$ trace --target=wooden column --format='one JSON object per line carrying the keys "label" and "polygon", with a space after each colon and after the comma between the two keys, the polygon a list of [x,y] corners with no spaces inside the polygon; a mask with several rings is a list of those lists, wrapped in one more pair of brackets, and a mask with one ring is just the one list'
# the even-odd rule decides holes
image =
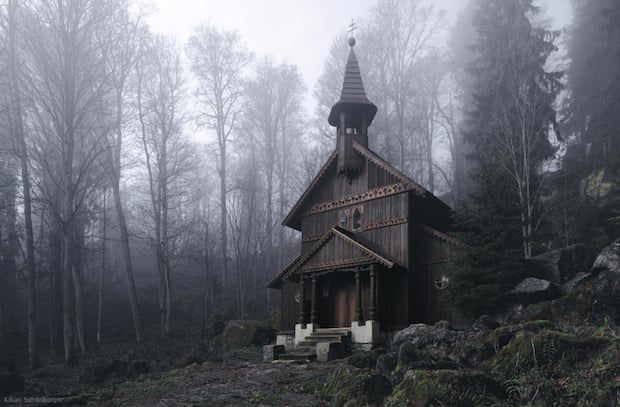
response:
{"label": "wooden column", "polygon": [[317,318],[316,301],[317,303],[316,294],[316,289],[317,281],[316,272],[313,272],[312,277],[311,303],[311,315],[310,322],[314,324],[315,323],[316,323]]}
{"label": "wooden column", "polygon": [[358,265],[355,269],[356,292],[356,301],[355,318],[359,324],[363,324],[362,305],[362,298],[360,278],[360,269]]}
{"label": "wooden column", "polygon": [[305,324],[304,304],[305,300],[304,285],[304,278],[303,273],[300,277],[299,290],[300,288],[300,305],[299,322],[301,325]]}
{"label": "wooden column", "polygon": [[370,267],[370,297],[369,316],[370,320],[376,320],[376,305],[377,307],[376,300],[376,267],[373,263]]}

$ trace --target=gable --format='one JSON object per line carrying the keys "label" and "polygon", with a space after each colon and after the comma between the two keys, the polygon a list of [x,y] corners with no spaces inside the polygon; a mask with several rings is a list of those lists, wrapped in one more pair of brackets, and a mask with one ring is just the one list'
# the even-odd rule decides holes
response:
{"label": "gable", "polygon": [[334,227],[327,232],[307,253],[299,256],[283,270],[269,283],[268,287],[274,288],[278,286],[285,280],[296,274],[327,270],[332,270],[338,268],[349,267],[366,264],[377,263],[384,265],[388,269],[393,268],[396,263],[381,253],[374,247],[371,248],[369,243],[362,241],[345,230],[338,227]]}
{"label": "gable", "polygon": [[[363,171],[352,180],[337,175],[337,150],[332,153],[317,175],[283,221],[283,224],[297,230],[301,230],[301,218],[303,214],[312,211],[315,206],[335,207],[346,203],[347,199],[363,196],[368,192],[387,187],[396,192],[414,191],[418,196],[425,197],[432,194],[410,178],[387,163],[373,152],[354,141],[353,146],[355,152],[363,158],[365,163]],[[445,205],[440,200],[432,202]]]}

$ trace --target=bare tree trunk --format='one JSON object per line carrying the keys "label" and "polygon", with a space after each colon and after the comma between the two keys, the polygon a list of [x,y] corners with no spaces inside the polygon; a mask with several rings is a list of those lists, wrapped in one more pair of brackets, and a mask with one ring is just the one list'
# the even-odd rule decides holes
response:
{"label": "bare tree trunk", "polygon": [[[2,311],[2,318],[0,328],[2,351],[0,362],[5,366],[0,366],[6,369],[13,369],[16,367],[14,357],[15,353],[13,349],[16,337],[14,338],[16,330],[15,322],[16,312],[16,300],[17,286],[16,282],[17,268],[15,257],[17,253],[18,247],[16,228],[16,185],[11,175],[1,180],[7,183],[2,195],[3,207],[0,213],[0,275],[2,278],[0,281],[3,285],[3,296],[0,300]],[[3,231],[6,231],[6,236],[1,235]],[[12,174],[9,169],[8,173]]]}
{"label": "bare tree trunk", "polygon": [[98,296],[97,319],[97,327],[96,338],[98,346],[101,347],[102,343],[102,321],[103,299],[104,276],[106,268],[106,263],[107,231],[107,216],[106,212],[107,210],[106,206],[107,200],[107,192],[104,188],[103,194],[102,217],[102,244],[101,265],[98,286]]}
{"label": "bare tree trunk", "polygon": [[[73,264],[72,260],[73,254],[72,247],[73,243],[72,234],[64,230],[63,233],[63,264],[62,268],[63,274],[62,296],[63,306],[63,330],[64,356],[66,364],[75,362],[74,341],[74,306],[72,270]],[[68,229],[71,227],[65,223],[64,229]],[[65,217],[67,211],[65,209]],[[71,215],[69,215],[69,220]]]}
{"label": "bare tree trunk", "polygon": [[228,262],[227,250],[228,252],[227,218],[228,214],[227,207],[226,167],[226,148],[225,144],[220,143],[220,193],[221,201],[220,205],[221,211],[221,230],[220,239],[222,254],[222,288],[224,292],[226,292],[227,286]]}
{"label": "bare tree trunk", "polygon": [[49,222],[54,226],[50,226],[49,235],[49,240],[50,244],[49,248],[52,255],[50,270],[50,283],[49,324],[49,334],[50,348],[54,354],[60,354],[60,344],[62,341],[61,334],[62,294],[62,259],[61,254],[62,248],[61,239],[61,235],[59,231],[59,226],[56,220],[52,219]]}
{"label": "bare tree trunk", "polygon": [[209,292],[211,284],[209,280],[211,274],[209,268],[209,222],[207,219],[207,205],[205,201],[202,211],[202,217],[204,220],[204,242],[203,249],[204,275],[203,309],[202,330],[203,333],[207,332],[207,329],[209,325],[209,302],[211,297]]}
{"label": "bare tree trunk", "polygon": [[75,222],[75,242],[74,261],[72,270],[75,304],[75,312],[76,332],[79,346],[82,354],[86,354],[87,350],[85,336],[85,331],[83,317],[83,294],[81,277],[83,264],[83,257],[84,237],[83,224],[80,222]]}
{"label": "bare tree trunk", "polygon": [[[75,362],[74,337],[75,332],[74,327],[75,311],[73,279],[74,255],[74,233],[73,186],[73,158],[74,150],[73,129],[69,128],[63,141],[63,183],[62,187],[63,205],[63,222],[62,226],[63,242],[63,328],[65,359],[66,364]],[[71,76],[70,72],[65,72],[65,78],[68,80]],[[66,114],[70,117],[70,112]]]}
{"label": "bare tree trunk", "polygon": [[121,115],[121,101],[117,99],[117,138],[113,154],[115,155],[112,182],[112,189],[114,198],[116,214],[119,227],[120,237],[125,268],[125,275],[128,293],[128,297],[137,343],[143,342],[143,331],[139,312],[135,281],[127,226],[120,195],[120,175],[121,170],[120,166],[122,142]]}
{"label": "bare tree trunk", "polygon": [[169,336],[171,332],[171,288],[170,273],[168,231],[168,174],[167,137],[165,137],[161,147],[161,161],[159,177],[160,189],[161,189],[160,206],[162,211],[161,216],[161,238],[163,269],[166,314],[164,327],[165,335]]}
{"label": "bare tree trunk", "polygon": [[27,279],[27,306],[28,342],[29,365],[32,370],[39,366],[39,360],[37,346],[36,317],[36,284],[33,229],[32,222],[31,193],[28,160],[28,153],[26,147],[23,120],[21,95],[18,82],[16,43],[16,23],[17,1],[9,0],[8,7],[8,25],[9,45],[8,50],[11,102],[12,107],[10,116],[11,126],[16,143],[21,166],[21,176],[24,206],[24,212],[26,243],[26,251],[25,272]]}

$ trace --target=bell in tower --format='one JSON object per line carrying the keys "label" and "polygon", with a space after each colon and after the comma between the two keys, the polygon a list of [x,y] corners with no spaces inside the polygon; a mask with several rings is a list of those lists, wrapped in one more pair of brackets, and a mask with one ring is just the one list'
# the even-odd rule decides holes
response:
{"label": "bell in tower", "polygon": [[353,150],[353,143],[356,142],[364,147],[368,147],[368,128],[375,116],[377,108],[366,96],[357,59],[354,50],[355,40],[352,36],[349,40],[350,51],[347,62],[344,77],[343,86],[340,99],[331,109],[328,120],[329,124],[337,128],[338,173],[352,180],[363,167],[363,158]]}

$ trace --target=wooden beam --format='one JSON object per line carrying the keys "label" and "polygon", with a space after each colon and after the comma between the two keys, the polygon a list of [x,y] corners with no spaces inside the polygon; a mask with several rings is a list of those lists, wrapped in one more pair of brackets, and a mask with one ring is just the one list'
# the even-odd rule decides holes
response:
{"label": "wooden beam", "polygon": [[356,291],[356,301],[355,318],[360,325],[363,321],[362,306],[362,298],[360,278],[360,269],[358,266],[355,271]]}
{"label": "wooden beam", "polygon": [[300,284],[299,282],[300,290],[300,304],[299,323],[302,324],[302,328],[305,323],[304,305],[305,301],[304,278],[303,274],[300,278]]}
{"label": "wooden beam", "polygon": [[376,320],[376,267],[373,263],[370,270],[370,299],[369,316],[370,320]]}
{"label": "wooden beam", "polygon": [[317,322],[317,311],[316,306],[317,300],[316,295],[317,277],[316,272],[312,274],[311,305],[311,315],[310,322],[314,324],[315,323]]}

